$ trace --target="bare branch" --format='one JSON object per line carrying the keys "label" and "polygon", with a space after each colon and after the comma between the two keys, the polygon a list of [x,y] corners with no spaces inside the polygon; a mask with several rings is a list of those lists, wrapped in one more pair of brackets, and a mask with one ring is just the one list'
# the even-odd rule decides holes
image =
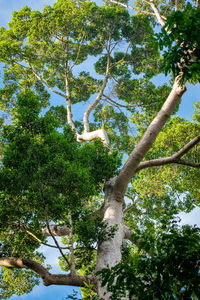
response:
{"label": "bare branch", "polygon": [[175,163],[176,164],[180,164],[193,167],[198,168],[200,167],[200,164],[196,163],[189,162],[179,159],[183,156],[200,141],[200,136],[197,136],[176,153],[171,156],[165,158],[155,159],[143,162],[140,163],[136,171],[138,171],[142,169],[152,167]]}
{"label": "bare branch", "polygon": [[195,163],[186,161],[179,159],[178,159],[174,162],[177,164],[179,164],[192,167],[196,168],[200,168],[200,163]]}
{"label": "bare branch", "polygon": [[132,200],[133,203],[125,208],[123,211],[124,214],[128,211],[132,209],[132,208],[136,208],[135,209],[137,212],[138,213],[141,215],[141,213],[137,207],[136,204],[137,206],[137,204],[140,200],[139,196],[137,199],[135,199],[128,194],[125,194],[125,197],[130,198],[128,199]]}
{"label": "bare branch", "polygon": [[29,259],[21,258],[9,257],[7,258],[0,258],[0,266],[11,268],[24,268],[29,269],[37,273],[42,279],[45,286],[54,285],[66,285],[84,287],[86,282],[87,283],[95,283],[95,279],[91,276],[81,276],[73,274],[53,274],[49,273],[49,271],[40,264],[37,262]]}
{"label": "bare branch", "polygon": [[199,143],[200,139],[200,135],[198,136],[197,136],[189,142],[181,149],[175,154],[174,155],[175,158],[179,158],[183,156],[184,155],[197,144]]}
{"label": "bare branch", "polygon": [[137,246],[139,246],[139,245],[141,241],[142,240],[138,239],[136,240],[133,236],[134,232],[131,230],[125,225],[123,225],[124,235],[124,239],[126,239],[132,242]]}

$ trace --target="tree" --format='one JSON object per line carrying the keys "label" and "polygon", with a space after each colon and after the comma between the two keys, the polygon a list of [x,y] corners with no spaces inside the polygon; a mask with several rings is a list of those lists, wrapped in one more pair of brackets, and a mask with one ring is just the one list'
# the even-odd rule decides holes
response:
{"label": "tree", "polygon": [[[25,292],[29,292],[41,276],[44,285],[74,285],[91,289],[102,299],[111,299],[109,288],[112,284],[101,286],[100,277],[95,273],[108,267],[112,268],[122,261],[123,240],[128,239],[134,252],[140,249],[150,255],[147,236],[155,237],[157,228],[162,228],[161,224],[168,224],[181,211],[189,211],[199,204],[199,107],[197,103],[193,122],[187,121],[175,115],[182,96],[186,91],[185,83],[189,80],[194,83],[199,80],[199,66],[198,35],[194,33],[195,41],[193,46],[191,39],[178,22],[182,13],[186,21],[194,24],[199,12],[198,6],[192,9],[191,17],[187,19],[186,4],[178,2],[167,4],[146,1],[136,2],[134,7],[129,7],[127,3],[112,1],[101,7],[92,2],[82,1],[58,0],[52,7],[46,6],[42,13],[26,7],[14,13],[8,29],[1,28],[0,59],[4,64],[4,86],[1,90],[1,108],[8,118],[1,133],[2,159],[0,173],[1,267],[1,297],[5,299],[14,293],[23,293],[18,284],[23,280]],[[51,274],[49,268],[44,266],[44,258],[37,250],[41,244],[60,249],[60,268],[68,274]],[[167,72],[172,71],[172,87],[167,85],[155,86],[151,79],[161,72],[162,67]],[[169,47],[164,64],[158,50],[158,43],[154,35],[154,30],[158,23],[166,29],[162,32],[160,44]],[[72,106],[88,102],[82,121],[73,119]],[[67,106],[49,106],[50,92],[64,98]],[[94,70],[90,73],[85,71],[85,64],[88,59],[94,62]],[[47,236],[53,237],[55,245],[48,244]],[[134,9],[137,13],[130,15],[127,8]],[[175,54],[171,51],[175,42],[177,46]],[[57,236],[62,236],[62,247],[58,241]],[[120,167],[122,159],[127,157],[126,163]],[[164,240],[165,232],[163,227],[161,234]],[[198,231],[193,236],[198,237]]]}

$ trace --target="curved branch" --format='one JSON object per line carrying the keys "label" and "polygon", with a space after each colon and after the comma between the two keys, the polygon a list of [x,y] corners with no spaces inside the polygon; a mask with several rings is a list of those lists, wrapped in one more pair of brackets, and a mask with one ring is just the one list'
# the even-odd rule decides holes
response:
{"label": "curved branch", "polygon": [[85,141],[89,141],[99,138],[101,139],[105,147],[106,145],[106,148],[109,144],[109,141],[108,136],[105,130],[104,129],[100,129],[95,131],[89,132],[84,132],[84,133],[80,135],[81,134],[77,134],[77,141],[81,142]]}
{"label": "curved branch", "polygon": [[181,149],[176,153],[171,156],[165,158],[155,159],[143,162],[140,163],[136,170],[137,171],[150,167],[161,166],[163,165],[175,163],[176,164],[180,164],[193,167],[198,168],[200,167],[200,164],[191,162],[189,162],[179,159],[183,156],[192,148],[198,143],[200,142],[200,135],[196,137],[188,143]]}
{"label": "curved branch", "polygon": [[37,273],[42,279],[45,286],[54,285],[64,285],[77,286],[82,287],[87,283],[95,282],[93,276],[81,276],[73,274],[53,274],[49,273],[49,271],[39,263],[29,259],[21,258],[10,257],[6,258],[0,258],[0,266],[11,268],[24,268],[29,269]]}

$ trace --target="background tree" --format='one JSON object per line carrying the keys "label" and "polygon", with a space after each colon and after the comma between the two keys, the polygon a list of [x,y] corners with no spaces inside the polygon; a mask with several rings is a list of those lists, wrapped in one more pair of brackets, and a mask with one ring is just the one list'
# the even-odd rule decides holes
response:
{"label": "background tree", "polygon": [[[177,25],[182,17],[193,25],[200,9],[189,7],[192,11],[189,21],[184,13],[184,3],[136,2],[134,8],[125,3],[108,3],[101,7],[92,2],[58,0],[52,7],[46,6],[42,13],[26,7],[14,13],[8,29],[1,28],[0,58],[4,65],[4,86],[1,90],[1,107],[11,124],[3,126],[1,143],[3,151],[0,173],[1,211],[1,255],[2,299],[21,292],[18,282],[23,279],[25,285],[24,292],[29,292],[41,276],[44,285],[59,284],[91,287],[102,299],[110,299],[112,282],[108,282],[108,290],[102,286],[96,272],[108,267],[113,267],[121,261],[124,239],[130,240],[132,252],[129,257],[138,257],[138,267],[145,255],[149,257],[148,241],[147,236],[152,237],[150,246],[161,248],[157,243],[157,228],[161,228],[164,246],[169,239],[161,225],[165,222],[165,227],[181,211],[190,211],[199,204],[199,108],[197,103],[193,122],[189,122],[175,115],[182,96],[186,90],[185,83],[188,79],[194,83],[198,81],[199,70],[197,64],[199,59],[198,36],[194,34],[195,40],[194,44],[183,27]],[[53,275],[44,264],[44,258],[37,250],[41,244],[59,249],[61,269],[69,273]],[[161,65],[167,73],[172,69],[172,87],[167,85],[155,86],[151,79],[161,72]],[[162,31],[160,44],[169,47],[163,66],[153,28],[159,24],[165,28],[166,34]],[[65,99],[66,106],[50,106],[50,92]],[[82,104],[86,107],[82,121],[72,116],[72,108]],[[86,73],[85,66],[88,59],[94,62],[94,68]],[[131,16],[123,6],[131,8],[137,12]],[[48,245],[47,236],[53,237],[55,245]],[[119,170],[121,158],[127,158],[125,163]],[[194,240],[198,244],[198,231],[194,231]],[[61,246],[55,236],[62,236]],[[124,289],[133,293],[129,286],[123,285]],[[137,247],[143,251],[141,256],[137,254]],[[17,280],[11,285],[13,274]],[[175,230],[174,239],[180,234]],[[15,273],[6,268],[14,268]],[[122,154],[117,156],[116,150]],[[153,260],[149,259],[150,267]]]}

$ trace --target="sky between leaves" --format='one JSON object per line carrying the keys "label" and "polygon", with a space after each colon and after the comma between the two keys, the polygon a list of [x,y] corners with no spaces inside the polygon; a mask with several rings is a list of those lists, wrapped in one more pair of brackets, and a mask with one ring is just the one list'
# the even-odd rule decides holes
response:
{"label": "sky between leaves", "polygon": [[[74,290],[78,291],[78,295],[81,300],[81,295],[79,289],[70,287],[55,286],[45,287],[41,284],[39,287],[35,287],[32,292],[28,295],[23,296],[19,297],[18,296],[14,296],[9,299],[14,300],[14,299],[29,300],[42,300],[46,299],[51,300],[64,300],[68,299],[68,295],[70,295]],[[51,5],[57,1],[55,0],[0,0],[0,26],[6,27],[6,25],[11,19],[13,10],[19,10],[26,5],[34,9],[41,11],[45,5]],[[179,110],[179,115],[187,119],[191,120],[191,115],[193,111],[193,103],[199,100],[200,85],[199,84],[195,86],[187,86],[187,93],[183,98]],[[200,225],[200,217],[199,219],[200,210],[197,209],[187,215],[183,213],[180,216],[182,220],[181,223],[194,224]],[[47,257],[49,262],[54,268],[51,270],[54,272],[59,273],[58,263],[56,259],[54,258],[58,256],[54,254],[56,250],[52,249],[48,249],[48,253]],[[154,82],[154,83],[159,85],[166,82],[166,77],[163,75],[159,75]],[[62,104],[60,99],[54,96],[54,101],[52,105],[58,104]],[[96,3],[99,4],[103,1],[97,0]],[[0,74],[2,71],[2,67],[0,64]],[[73,112],[75,115],[79,113],[78,111]],[[1,77],[0,79],[0,86],[2,86]],[[46,249],[41,248],[45,253]],[[88,68],[89,70],[89,63]]]}

